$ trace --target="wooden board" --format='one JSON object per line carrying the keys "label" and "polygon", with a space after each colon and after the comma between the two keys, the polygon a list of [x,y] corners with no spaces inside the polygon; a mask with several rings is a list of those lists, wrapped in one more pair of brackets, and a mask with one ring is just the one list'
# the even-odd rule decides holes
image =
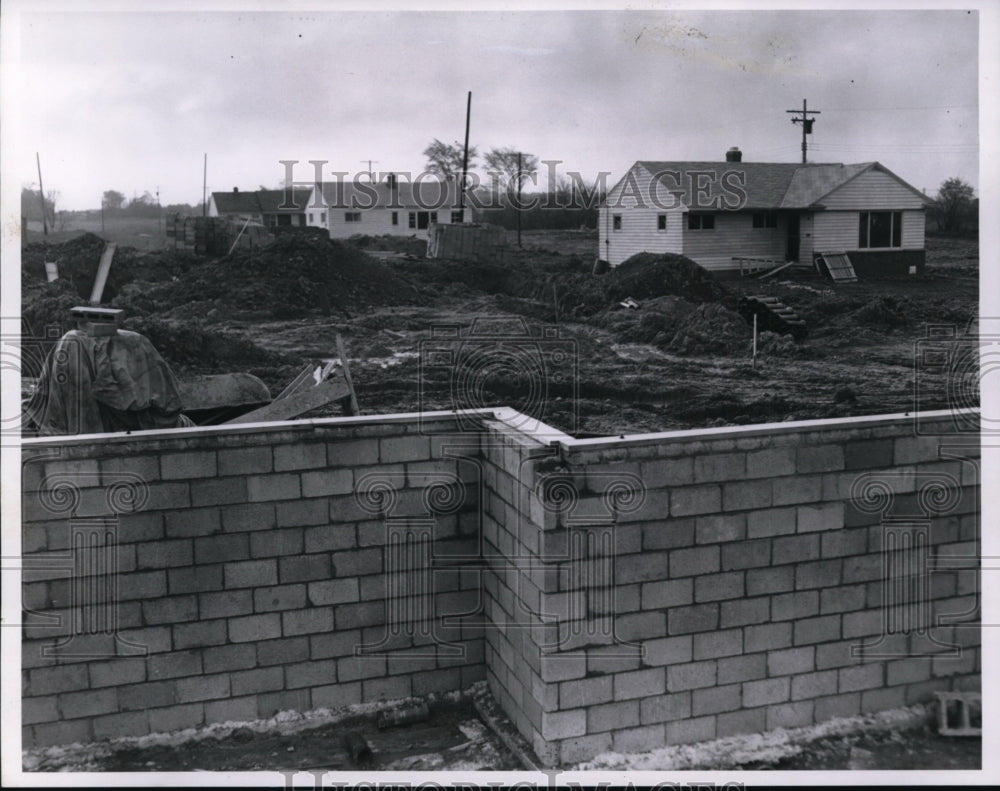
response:
{"label": "wooden board", "polygon": [[828,252],[819,254],[826,266],[831,278],[835,282],[857,282],[857,276],[847,254],[843,252]]}
{"label": "wooden board", "polygon": [[90,304],[95,305],[100,304],[115,251],[117,246],[115,242],[108,242],[102,254],[90,299]]}
{"label": "wooden board", "polygon": [[340,400],[352,395],[352,391],[344,378],[334,377],[318,385],[274,401],[266,406],[240,416],[227,422],[228,424],[290,420],[328,403]]}

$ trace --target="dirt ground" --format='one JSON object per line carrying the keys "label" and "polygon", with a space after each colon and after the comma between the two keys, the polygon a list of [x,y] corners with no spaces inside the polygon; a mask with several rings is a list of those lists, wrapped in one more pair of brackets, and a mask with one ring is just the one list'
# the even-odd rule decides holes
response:
{"label": "dirt ground", "polygon": [[[687,260],[655,261],[593,277],[596,231],[526,231],[522,250],[511,239],[500,264],[432,261],[419,257],[419,239],[363,238],[343,243],[283,239],[251,257],[208,262],[187,254],[118,248],[105,300],[126,310],[126,327],[147,334],[179,375],[248,371],[261,377],[275,394],[306,364],[333,358],[338,332],[346,344],[363,414],[502,405],[518,408],[572,435],[587,436],[971,406],[978,403],[976,352],[957,342],[946,366],[927,367],[919,354],[930,326],[947,325],[961,337],[978,312],[978,245],[972,240],[928,238],[927,271],[922,275],[835,284],[806,269],[764,280],[687,271]],[[89,234],[43,250],[36,243],[24,249],[23,310],[38,335],[89,291],[102,242]],[[799,343],[786,334],[760,333],[756,366],[751,362],[752,330],[735,310],[743,295],[775,296],[807,322],[808,336]],[[63,281],[45,284],[41,259],[62,259]],[[639,302],[638,310],[618,306],[627,295]],[[451,366],[439,364],[442,349],[451,355]],[[333,405],[313,415],[339,413]]]}

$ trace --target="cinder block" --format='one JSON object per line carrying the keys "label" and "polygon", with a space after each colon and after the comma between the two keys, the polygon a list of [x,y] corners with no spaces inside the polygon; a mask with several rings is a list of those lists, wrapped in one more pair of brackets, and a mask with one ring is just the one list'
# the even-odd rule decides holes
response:
{"label": "cinder block", "polygon": [[359,587],[357,578],[342,578],[308,583],[308,602],[315,606],[338,604],[359,601]]}
{"label": "cinder block", "polygon": [[192,703],[153,709],[148,712],[149,727],[151,733],[167,733],[188,728],[196,727],[204,723],[204,703]]}
{"label": "cinder block", "polygon": [[250,502],[257,502],[279,500],[289,500],[301,497],[300,475],[291,473],[275,474],[250,476],[246,477],[248,498]]}
{"label": "cinder block", "polygon": [[362,691],[360,680],[348,683],[342,683],[318,686],[311,689],[311,706],[308,702],[306,705],[314,709],[324,708],[335,710],[354,704],[361,703]]}
{"label": "cinder block", "polygon": [[777,564],[784,564],[797,563],[802,561],[819,559],[820,555],[819,542],[819,536],[815,534],[804,534],[792,536],[784,536],[773,539],[772,552],[773,562]]}
{"label": "cinder block", "polygon": [[644,697],[640,702],[640,720],[642,724],[658,723],[687,718],[691,716],[691,700],[692,692],[686,691],[678,693],[664,694]]}
{"label": "cinder block", "polygon": [[361,466],[378,464],[378,455],[379,445],[375,438],[350,441],[337,441],[327,443],[327,457],[329,466],[340,466],[354,469]]}
{"label": "cinder block", "polygon": [[742,705],[749,708],[783,702],[789,700],[790,694],[790,679],[786,677],[749,681],[743,683]]}
{"label": "cinder block", "polygon": [[584,761],[611,749],[612,743],[612,736],[610,732],[600,733],[563,740],[559,744],[559,764],[563,766],[570,765]]}
{"label": "cinder block", "polygon": [[332,557],[333,574],[326,576],[346,577],[370,574],[380,574],[383,570],[383,550],[379,546],[366,549],[351,551],[335,552]]}
{"label": "cinder block", "polygon": [[810,672],[815,668],[815,646],[804,646],[802,647],[768,652],[767,658],[768,674],[774,676],[792,675]]}
{"label": "cinder block", "polygon": [[663,724],[650,724],[644,726],[629,728],[613,732],[613,740],[612,744],[614,751],[625,753],[642,753],[663,747],[665,743],[665,732]]}
{"label": "cinder block", "polygon": [[738,734],[759,733],[765,731],[766,727],[765,709],[759,708],[721,713],[717,716],[716,737],[720,739]]}
{"label": "cinder block", "polygon": [[772,480],[764,478],[755,480],[745,481],[740,480],[723,484],[723,507],[725,511],[738,511],[769,508],[772,504]]}
{"label": "cinder block", "polygon": [[826,614],[841,612],[845,612],[863,609],[866,605],[868,594],[867,585],[859,584],[860,585],[846,586],[842,585],[820,591],[820,614]]}
{"label": "cinder block", "polygon": [[644,551],[682,547],[691,547],[694,543],[694,518],[680,519],[671,518],[667,520],[643,523],[641,527],[642,533],[642,547]]}
{"label": "cinder block", "polygon": [[204,536],[219,532],[221,528],[220,523],[220,512],[218,508],[190,508],[185,506],[165,512],[165,534],[167,538],[176,538]]}
{"label": "cinder block", "polygon": [[747,537],[751,539],[791,534],[796,531],[796,517],[795,508],[772,508],[765,510],[755,510],[747,514]]}
{"label": "cinder block", "polygon": [[[614,560],[615,568],[615,582],[620,585],[651,580],[660,580],[666,577],[669,559],[669,552],[649,552],[641,554],[632,554],[616,556]],[[552,557],[543,553],[543,558]]]}
{"label": "cinder block", "polygon": [[386,622],[386,604],[380,600],[373,602],[363,602],[339,605],[335,609],[335,621],[337,630],[344,630],[381,625]]}
{"label": "cinder block", "polygon": [[118,596],[120,601],[143,600],[167,595],[166,573],[162,571],[144,572],[134,572],[118,575]]}
{"label": "cinder block", "polygon": [[891,438],[871,440],[850,440],[844,444],[845,470],[875,469],[893,466],[894,443]]}
{"label": "cinder block", "polygon": [[741,707],[741,683],[702,689],[697,689],[692,692],[692,713],[695,717],[724,712],[735,711]]}
{"label": "cinder block", "polygon": [[22,698],[22,725],[29,725],[38,723],[51,722],[58,720],[60,716],[57,707],[57,696]]}
{"label": "cinder block", "polygon": [[928,680],[931,676],[932,660],[930,656],[918,656],[887,662],[886,666],[887,686],[892,687]]}
{"label": "cinder block", "polygon": [[[91,720],[85,719],[76,721],[43,723],[34,726],[29,730],[33,735],[33,746],[42,747],[75,743],[87,743],[93,740],[91,724]],[[27,747],[29,741],[29,737],[25,737],[24,743]]]}
{"label": "cinder block", "polygon": [[716,484],[699,486],[687,486],[671,490],[670,505],[670,513],[671,517],[713,513],[721,510],[721,487]]}
{"label": "cinder block", "polygon": [[126,713],[111,714],[95,718],[92,722],[94,738],[100,740],[124,736],[142,736],[150,733],[147,711],[135,711]]}
{"label": "cinder block", "polygon": [[860,693],[850,693],[820,698],[814,701],[814,718],[816,722],[822,722],[837,717],[850,717],[859,714],[861,710],[860,702],[861,698]]}
{"label": "cinder block", "polygon": [[732,656],[743,652],[743,634],[741,629],[730,629],[721,631],[705,632],[694,635],[693,644],[693,654],[695,661],[713,657]]}
{"label": "cinder block", "polygon": [[142,604],[143,619],[147,625],[172,624],[188,621],[196,620],[198,616],[197,598],[193,595],[185,595],[145,601]]}
{"label": "cinder block", "polygon": [[630,642],[637,642],[645,639],[663,636],[667,635],[667,619],[663,612],[653,611],[632,613],[616,617],[614,625],[614,634],[617,639]]}
{"label": "cinder block", "polygon": [[178,679],[176,683],[177,697],[179,703],[186,703],[228,697],[230,693],[230,676],[227,672],[222,674]]}
{"label": "cinder block", "polygon": [[839,693],[852,692],[884,686],[884,666],[881,662],[873,664],[841,668],[838,672],[838,689]]}
{"label": "cinder block", "polygon": [[735,626],[741,626],[766,622],[770,617],[770,600],[768,596],[753,598],[743,598],[722,602],[720,606],[720,627],[724,629]]}
{"label": "cinder block", "polygon": [[906,688],[902,687],[865,690],[861,694],[861,712],[874,712],[900,708],[906,704]]}
{"label": "cinder block", "polygon": [[[124,544],[158,540],[164,537],[164,523],[163,514],[158,512],[139,512],[119,515],[119,543]],[[49,549],[57,548],[50,545]]]}
{"label": "cinder block", "polygon": [[[351,549],[357,545],[353,524],[322,524],[321,526],[308,528],[305,532],[305,552],[316,552]],[[382,532],[384,539],[384,526]]]}
{"label": "cinder block", "polygon": [[726,657],[718,659],[717,676],[717,683],[721,685],[764,678],[767,676],[766,661],[766,655],[762,653],[756,653],[737,656]]}
{"label": "cinder block", "polygon": [[[297,610],[306,607],[306,586],[302,584],[291,584],[282,586],[259,588],[253,591],[254,605],[254,612],[266,612],[282,610]],[[332,610],[329,614],[332,628]]]}
{"label": "cinder block", "polygon": [[432,693],[443,692],[461,689],[461,674],[459,668],[445,668],[416,673],[412,674],[413,695],[418,696],[424,696]]}
{"label": "cinder block", "polygon": [[814,705],[812,700],[786,703],[770,706],[766,710],[766,726],[769,731],[779,728],[793,728],[802,727],[812,724]]}
{"label": "cinder block", "polygon": [[894,439],[893,466],[923,462],[940,461],[941,438],[936,436],[908,436]]}
{"label": "cinder block", "polygon": [[176,685],[176,681],[168,680],[127,686],[118,690],[119,705],[121,710],[145,710],[162,706],[169,706],[178,702]]}
{"label": "cinder block", "polygon": [[812,699],[835,694],[837,690],[837,670],[826,670],[824,671],[807,673],[793,676],[791,686],[791,699],[795,701],[807,699]]}
{"label": "cinder block", "polygon": [[695,580],[695,601],[700,602],[715,601],[723,599],[735,599],[744,596],[744,571],[732,571],[723,573],[700,575]]}
{"label": "cinder block", "polygon": [[739,569],[768,567],[770,563],[771,543],[768,539],[749,540],[723,544],[721,548],[721,567],[723,571]]}
{"label": "cinder block", "polygon": [[701,454],[694,457],[694,479],[696,483],[700,483],[716,481],[728,481],[743,478],[746,472],[745,459],[745,453],[733,453],[729,454]]}
{"label": "cinder block", "polygon": [[222,564],[215,565],[199,565],[186,568],[173,568],[167,571],[168,588],[171,595],[216,591],[223,589]]}
{"label": "cinder block", "polygon": [[115,688],[104,689],[65,693],[58,696],[58,707],[62,717],[69,720],[85,717],[91,717],[116,711],[118,710],[118,694]]}
{"label": "cinder block", "polygon": [[831,588],[840,584],[841,576],[841,562],[839,558],[796,564],[796,590],[818,588]]}
{"label": "cinder block", "polygon": [[842,667],[856,664],[859,660],[852,657],[851,650],[853,646],[859,646],[864,642],[859,639],[851,639],[816,646],[816,665],[818,670]]}
{"label": "cinder block", "polygon": [[221,449],[217,452],[218,458],[218,473],[222,476],[229,476],[234,475],[243,476],[258,473],[272,472],[273,466],[271,446],[259,446],[242,448]]}
{"label": "cinder block", "polygon": [[149,542],[137,545],[137,569],[158,569],[177,566],[190,566],[193,562],[193,542],[189,539]]}
{"label": "cinder block", "polygon": [[273,639],[281,636],[281,621],[278,612],[258,615],[229,618],[228,623],[228,634],[230,642],[237,643]]}
{"label": "cinder block", "polygon": [[[168,654],[161,654],[139,659],[121,661],[137,662],[145,665],[141,674],[135,669],[131,674],[135,681],[144,681],[147,668],[149,681],[156,681],[170,679],[183,676],[202,674],[202,656],[201,651],[189,650],[187,651],[175,651]],[[96,663],[91,669],[91,679],[93,685]],[[116,683],[129,683],[124,680]]]}
{"label": "cinder block", "polygon": [[780,506],[816,502],[822,499],[822,475],[795,475],[786,478],[774,479],[773,484],[773,505]]}
{"label": "cinder block", "polygon": [[347,495],[354,491],[355,483],[353,471],[349,468],[340,468],[338,469],[326,469],[317,471],[302,473],[302,484],[303,496],[312,498],[336,495]]}
{"label": "cinder block", "polygon": [[282,620],[282,633],[286,636],[292,636],[333,630],[333,607],[313,607],[308,609],[286,611],[281,614]]}
{"label": "cinder block", "polygon": [[829,472],[844,469],[844,448],[839,445],[822,445],[816,446],[797,447],[796,452],[796,473]]}
{"label": "cinder block", "polygon": [[687,719],[680,721],[666,723],[665,729],[666,741],[667,745],[680,744],[688,744],[711,740],[716,737],[716,715]]}
{"label": "cinder block", "polygon": [[752,596],[777,593],[794,590],[794,565],[782,565],[769,568],[751,569],[747,570],[745,580],[747,596]]}
{"label": "cinder block", "polygon": [[410,676],[405,675],[391,677],[375,678],[362,680],[362,702],[397,700],[412,697],[412,685]]}
{"label": "cinder block", "polygon": [[813,506],[798,506],[797,511],[797,532],[802,533],[840,529],[844,527],[844,505],[841,501]]}
{"label": "cinder block", "polygon": [[387,674],[387,668],[385,656],[362,655],[360,656],[349,656],[329,661],[336,661],[337,681],[350,681],[383,676]]}
{"label": "cinder block", "polygon": [[160,456],[160,475],[163,480],[180,479],[199,479],[214,478],[217,474],[216,456],[215,451],[188,451],[180,453],[168,453]]}
{"label": "cinder block", "polygon": [[379,462],[384,463],[408,462],[412,461],[431,459],[429,436],[412,436],[386,437],[378,439],[379,453]]}
{"label": "cinder block", "polygon": [[283,555],[302,554],[304,544],[304,532],[302,528],[292,527],[283,527],[277,530],[269,530],[250,533],[250,553],[253,558],[260,558],[277,557]]}
{"label": "cinder block", "polygon": [[247,615],[253,612],[252,590],[248,589],[241,590],[203,593],[199,595],[199,614],[201,619],[222,618],[240,615]]}
{"label": "cinder block", "polygon": [[234,534],[221,534],[199,538],[194,541],[194,552],[195,562],[199,565],[204,565],[242,560],[249,558],[249,542],[246,534],[238,533]]}
{"label": "cinder block", "polygon": [[868,530],[864,528],[853,529],[847,528],[826,532],[821,535],[821,557],[828,558],[865,554],[867,550],[867,544]]}
{"label": "cinder block", "polygon": [[257,700],[256,696],[241,697],[209,702],[204,704],[205,708],[205,718],[207,723],[238,722],[254,721],[258,716]]}
{"label": "cinder block", "polygon": [[715,603],[701,604],[684,607],[677,607],[670,610],[668,616],[669,635],[673,635],[707,631],[718,628],[719,618],[719,605]]}
{"label": "cinder block", "polygon": [[121,473],[126,472],[138,476],[146,482],[157,481],[163,479],[159,469],[159,456],[138,456],[130,454],[122,457],[106,458],[100,460],[101,479],[102,485],[108,485],[120,479]]}
{"label": "cinder block", "polygon": [[653,459],[642,461],[640,465],[640,476],[645,485],[651,489],[681,486],[692,483],[694,479],[693,468],[693,458],[689,456],[684,457]]}
{"label": "cinder block", "polygon": [[717,662],[712,660],[667,666],[667,688],[669,692],[678,692],[705,687],[714,686],[716,682]]}
{"label": "cinder block", "polygon": [[273,691],[282,689],[284,685],[284,672],[282,667],[277,666],[254,669],[231,673],[231,688],[233,696],[256,694],[262,692]]}
{"label": "cinder block", "polygon": [[326,525],[329,520],[329,505],[327,499],[316,498],[277,503],[275,507],[276,511],[276,520],[279,530],[283,530],[292,527],[307,525]]}
{"label": "cinder block", "polygon": [[780,476],[795,474],[795,448],[770,448],[761,450],[748,452],[746,459],[746,474],[748,478],[772,478]]}
{"label": "cinder block", "polygon": [[257,661],[258,666],[268,666],[278,664],[284,664],[302,661],[310,657],[310,638],[304,636],[292,638],[284,638],[256,643]]}
{"label": "cinder block", "polygon": [[326,444],[316,442],[308,443],[300,441],[289,445],[278,445],[273,448],[274,469],[279,472],[287,471],[313,469],[326,466]]}
{"label": "cinder block", "polygon": [[614,699],[617,701],[662,694],[666,691],[666,681],[664,669],[660,667],[616,674],[614,678]]}
{"label": "cinder block", "polygon": [[191,497],[193,506],[206,506],[239,503],[245,502],[247,498],[247,489],[244,477],[223,478],[202,480],[195,480],[191,482]]}
{"label": "cinder block", "polygon": [[238,645],[224,645],[206,648],[202,653],[202,658],[204,673],[209,674],[252,668],[256,663],[256,647],[251,644],[240,644]]}
{"label": "cinder block", "polygon": [[714,514],[695,517],[695,536],[698,544],[708,544],[741,541],[745,536],[746,531],[745,514]]}
{"label": "cinder block", "polygon": [[[139,629],[124,629],[119,632],[120,636],[132,644],[146,649],[148,654],[160,653],[171,650],[172,640],[172,629],[168,627],[148,627]],[[190,624],[172,628],[182,628]]]}
{"label": "cinder block", "polygon": [[274,529],[276,525],[275,506],[271,503],[247,503],[249,504],[227,506],[222,512],[222,522],[223,530],[227,532],[243,532]]}
{"label": "cinder block", "polygon": [[644,583],[641,587],[641,609],[657,609],[689,604],[693,603],[694,578],[689,577],[675,579]]}
{"label": "cinder block", "polygon": [[[325,659],[285,665],[286,688],[314,687],[329,684],[335,680],[341,681],[356,680],[361,676],[348,677],[338,674],[338,664],[346,660]],[[374,659],[374,664],[380,665],[384,672],[385,662],[384,658]],[[365,660],[373,660],[373,657],[361,657]]]}
{"label": "cinder block", "polygon": [[618,702],[595,705],[586,710],[585,730],[578,735],[617,730],[639,725],[639,700],[627,700]]}
{"label": "cinder block", "polygon": [[793,641],[796,646],[807,644],[830,642],[841,638],[841,615],[829,615],[795,621],[793,631]]}
{"label": "cinder block", "polygon": [[549,712],[542,712],[541,736],[547,740],[555,740],[583,736],[587,731],[587,709],[579,708],[567,711]]}
{"label": "cinder block", "polygon": [[885,622],[887,614],[881,608],[844,613],[842,626],[844,639],[862,636],[883,634],[885,627]]}
{"label": "cinder block", "polygon": [[720,549],[717,544],[693,548],[672,550],[669,554],[670,577],[673,578],[717,572],[720,568]]}
{"label": "cinder block", "polygon": [[880,554],[867,555],[847,557],[843,559],[842,574],[842,580],[846,584],[879,580],[883,577],[883,559]]}
{"label": "cinder block", "polygon": [[[225,588],[231,589],[272,585],[278,584],[278,563],[273,559],[262,559],[228,563],[224,567]],[[282,579],[282,582],[298,581],[290,579]]]}

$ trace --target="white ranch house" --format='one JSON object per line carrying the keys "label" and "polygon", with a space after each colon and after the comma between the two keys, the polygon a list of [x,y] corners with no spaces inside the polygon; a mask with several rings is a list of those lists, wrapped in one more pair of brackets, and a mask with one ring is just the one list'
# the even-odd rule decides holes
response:
{"label": "white ranch house", "polygon": [[459,208],[458,194],[454,182],[427,178],[418,178],[415,183],[390,173],[380,181],[330,181],[313,187],[305,212],[307,226],[326,228],[331,238],[346,238],[357,234],[376,235],[391,235],[428,237],[430,227],[435,224],[458,224],[472,220],[472,207]]}
{"label": "white ranch house", "polygon": [[744,163],[738,149],[730,149],[724,162],[637,161],[608,194],[599,211],[599,257],[615,267],[638,252],[683,254],[709,270],[738,268],[739,257],[813,265],[815,255],[828,252],[847,252],[858,274],[901,274],[922,272],[925,260],[924,235],[927,197],[878,162],[855,164]]}

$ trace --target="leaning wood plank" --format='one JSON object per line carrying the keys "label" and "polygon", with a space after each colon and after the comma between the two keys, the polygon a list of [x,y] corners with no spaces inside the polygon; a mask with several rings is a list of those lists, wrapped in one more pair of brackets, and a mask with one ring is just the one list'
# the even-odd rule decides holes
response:
{"label": "leaning wood plank", "polygon": [[325,404],[346,398],[352,392],[346,381],[341,378],[334,378],[301,392],[293,394],[253,411],[228,421],[227,424],[289,420]]}
{"label": "leaning wood plank", "polygon": [[769,277],[777,273],[794,265],[797,262],[791,261],[784,264],[761,275],[760,275],[758,279],[764,279]]}
{"label": "leaning wood plank", "polygon": [[349,406],[351,415],[359,415],[360,411],[356,396],[352,378],[350,372],[348,360],[340,334],[338,333],[336,337],[337,351],[342,364],[344,377],[348,386],[350,395]]}
{"label": "leaning wood plank", "polygon": [[102,254],[94,284],[90,298],[90,305],[99,305],[101,300],[114,254],[117,246],[115,242],[108,242]]}
{"label": "leaning wood plank", "polygon": [[275,401],[283,399],[301,389],[302,384],[311,378],[314,369],[312,365],[306,365],[289,385],[276,396],[273,400]]}

